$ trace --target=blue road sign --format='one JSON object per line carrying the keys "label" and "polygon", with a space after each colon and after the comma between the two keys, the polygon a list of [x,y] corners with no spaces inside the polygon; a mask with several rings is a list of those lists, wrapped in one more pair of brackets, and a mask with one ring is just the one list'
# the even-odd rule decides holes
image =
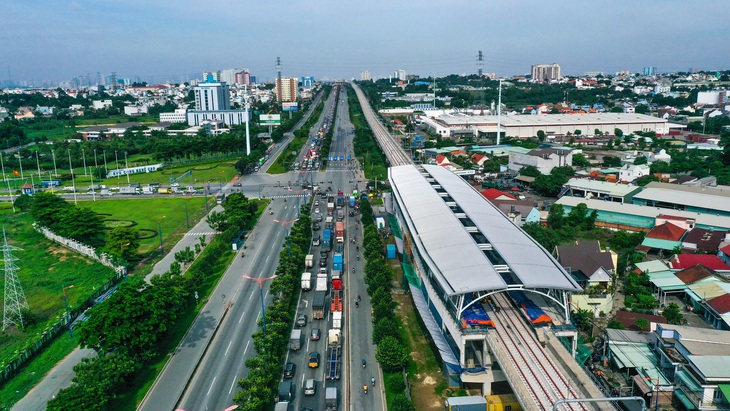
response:
{"label": "blue road sign", "polygon": [[352,160],[352,156],[348,155],[348,161]]}
{"label": "blue road sign", "polygon": [[340,156],[340,161],[344,161],[344,156]]}
{"label": "blue road sign", "polygon": [[331,161],[332,161],[332,156],[328,156],[328,160]]}

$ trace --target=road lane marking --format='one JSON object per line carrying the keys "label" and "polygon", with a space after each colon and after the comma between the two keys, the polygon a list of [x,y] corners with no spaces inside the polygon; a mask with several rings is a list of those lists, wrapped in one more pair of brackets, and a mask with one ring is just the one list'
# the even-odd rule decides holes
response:
{"label": "road lane marking", "polygon": [[212,382],[206,395],[207,396],[209,395],[211,391],[217,377],[214,377]]}
{"label": "road lane marking", "polygon": [[232,391],[232,390],[236,384],[238,379],[239,378],[235,377],[234,378],[232,382],[231,386],[228,393],[230,395]]}
{"label": "road lane marking", "polygon": [[231,347],[232,341],[230,341],[226,350],[224,354],[225,357],[229,351],[230,347]]}
{"label": "road lane marking", "polygon": [[250,343],[251,340],[248,340],[247,344],[244,351],[244,356],[245,356],[248,350]]}
{"label": "road lane marking", "polygon": [[240,324],[242,321],[245,315],[245,311],[244,311],[241,316],[238,323]]}

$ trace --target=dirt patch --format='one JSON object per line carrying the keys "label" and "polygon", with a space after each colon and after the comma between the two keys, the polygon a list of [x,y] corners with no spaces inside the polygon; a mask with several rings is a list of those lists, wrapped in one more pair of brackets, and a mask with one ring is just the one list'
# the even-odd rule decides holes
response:
{"label": "dirt patch", "polygon": [[417,314],[409,295],[394,293],[393,298],[398,304],[396,313],[410,338],[409,354],[415,366],[417,373],[409,375],[409,380],[412,401],[416,409],[420,411],[443,411],[443,401],[441,397],[436,391],[436,387],[443,384],[443,377],[433,365],[434,358],[429,358],[432,354],[428,347],[428,342],[413,318]]}

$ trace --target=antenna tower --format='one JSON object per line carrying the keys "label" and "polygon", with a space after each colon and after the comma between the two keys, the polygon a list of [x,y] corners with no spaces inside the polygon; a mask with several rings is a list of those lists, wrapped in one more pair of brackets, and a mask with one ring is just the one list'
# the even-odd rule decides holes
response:
{"label": "antenna tower", "polygon": [[276,60],[277,79],[276,81],[277,97],[277,101],[279,104],[283,101],[282,94],[282,84],[281,69],[282,71],[281,61],[280,57],[277,57]]}
{"label": "antenna tower", "polygon": [[117,87],[117,77],[116,72],[112,72],[111,75],[110,81],[111,83],[111,87],[112,91],[115,91]]}
{"label": "antenna tower", "polygon": [[482,77],[483,73],[483,69],[484,61],[482,50],[478,51],[477,61],[478,75],[480,77]]}
{"label": "antenna tower", "polygon": [[29,307],[17,275],[18,268],[13,262],[19,260],[10,253],[14,250],[21,250],[20,248],[9,245],[7,239],[4,226],[3,228],[3,244],[0,248],[3,251],[5,278],[4,309],[3,318],[3,330],[13,325],[19,327],[23,327],[22,309],[29,309]]}

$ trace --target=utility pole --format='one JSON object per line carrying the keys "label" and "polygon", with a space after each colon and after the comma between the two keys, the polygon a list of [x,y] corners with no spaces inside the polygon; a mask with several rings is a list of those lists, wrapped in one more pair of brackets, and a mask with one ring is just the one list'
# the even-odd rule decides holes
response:
{"label": "utility pole", "polygon": [[501,108],[502,102],[501,104],[502,88],[502,81],[500,78],[499,83],[498,104],[497,111],[498,115],[497,132],[497,140],[495,144],[500,145],[501,123]]}
{"label": "utility pole", "polygon": [[251,154],[250,135],[249,131],[250,111],[249,113],[250,107],[250,95],[248,94],[247,85],[244,84],[244,103],[246,122],[245,120],[246,143],[246,152],[247,156]]}
{"label": "utility pole", "polygon": [[12,255],[12,251],[22,249],[8,244],[7,238],[4,226],[3,227],[3,245],[1,247],[4,259],[5,283],[4,302],[3,325],[3,331],[8,327],[14,325],[19,328],[23,327],[22,309],[28,310],[29,307],[17,274],[19,268],[13,263],[19,259]]}

